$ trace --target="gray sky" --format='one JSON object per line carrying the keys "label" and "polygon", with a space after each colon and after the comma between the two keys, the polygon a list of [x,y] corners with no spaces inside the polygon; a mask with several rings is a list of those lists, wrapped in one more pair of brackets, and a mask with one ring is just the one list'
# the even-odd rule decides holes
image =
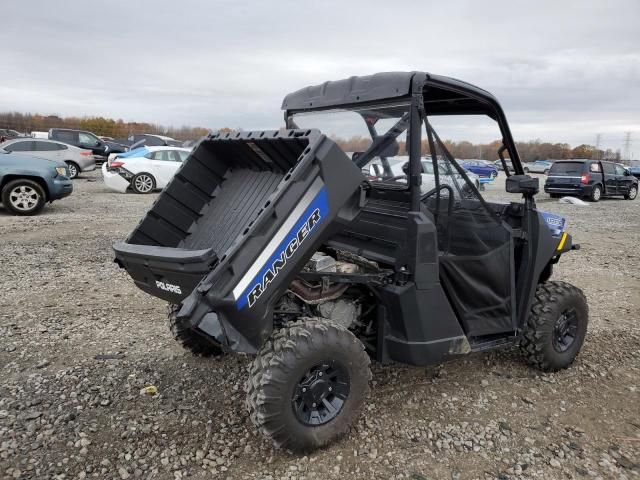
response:
{"label": "gray sky", "polygon": [[0,82],[0,109],[69,115],[98,115],[178,126],[273,128],[282,125],[281,98],[290,91],[327,80],[391,70],[421,70],[457,77],[489,90],[501,100],[517,140],[539,139],[594,144],[596,133],[602,133],[603,147],[622,148],[624,131],[634,131],[631,150],[640,156],[640,1],[585,1],[373,1],[257,1],[231,2],[196,0],[112,0],[105,2],[94,0],[3,0],[1,37],[4,67]]}

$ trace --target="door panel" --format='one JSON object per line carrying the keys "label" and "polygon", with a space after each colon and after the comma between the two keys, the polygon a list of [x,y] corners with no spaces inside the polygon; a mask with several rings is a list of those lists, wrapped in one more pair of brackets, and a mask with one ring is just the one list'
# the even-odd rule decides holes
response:
{"label": "door panel", "polygon": [[633,181],[631,176],[627,176],[623,167],[616,164],[614,166],[616,174],[617,192],[619,194],[627,194],[631,185]]}
{"label": "door panel", "polygon": [[154,153],[152,162],[155,170],[157,173],[157,183],[159,188],[164,188],[173,177],[176,172],[182,164],[181,159],[177,151],[171,150],[162,150]]}
{"label": "door panel", "polygon": [[615,169],[613,164],[609,162],[602,162],[602,166],[604,175],[605,191],[606,194],[611,195],[617,194],[618,192],[617,182]]}

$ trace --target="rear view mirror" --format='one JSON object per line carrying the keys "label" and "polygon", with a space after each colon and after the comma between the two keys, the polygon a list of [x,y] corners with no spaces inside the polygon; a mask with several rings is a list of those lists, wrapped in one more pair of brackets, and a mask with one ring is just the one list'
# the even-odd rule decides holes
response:
{"label": "rear view mirror", "polygon": [[534,195],[539,192],[539,178],[534,178],[528,175],[512,175],[506,179],[506,190],[508,193],[512,193],[528,195]]}
{"label": "rear view mirror", "polygon": [[399,148],[399,144],[395,139],[387,145],[382,150],[377,153],[377,156],[382,157],[394,157],[398,155],[400,147]]}

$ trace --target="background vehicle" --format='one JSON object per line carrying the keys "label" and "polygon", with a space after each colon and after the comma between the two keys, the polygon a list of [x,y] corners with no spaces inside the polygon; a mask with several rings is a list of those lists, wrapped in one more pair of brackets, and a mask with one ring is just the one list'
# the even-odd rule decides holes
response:
{"label": "background vehicle", "polygon": [[595,202],[599,201],[604,196],[622,196],[626,199],[634,200],[638,192],[638,180],[626,169],[622,165],[607,161],[589,160],[567,160],[565,161],[556,161],[551,168],[544,186],[544,191],[554,198],[565,195],[586,197]]}
{"label": "background vehicle", "polygon": [[12,129],[0,129],[0,143],[6,140],[13,139],[13,138],[24,137],[24,135],[17,131]]}
{"label": "background vehicle", "polygon": [[141,146],[167,146],[182,147],[182,142],[179,141],[167,136],[152,134],[134,134],[123,140],[115,140],[124,145],[125,145],[132,149]]}
{"label": "background vehicle", "polygon": [[[502,160],[495,160],[497,161],[493,162],[496,168],[500,171],[504,171],[504,167],[501,161]],[[516,172],[515,171],[513,165],[509,159],[506,159],[505,162],[510,173]]]}
{"label": "background vehicle", "polygon": [[49,130],[49,139],[55,140],[81,148],[91,150],[96,159],[104,161],[110,153],[118,153],[126,151],[126,147],[114,142],[103,141],[94,134],[90,132],[79,130],[54,128]]}
{"label": "background vehicle", "polygon": [[481,183],[487,183],[493,181],[498,175],[498,169],[492,163],[476,160],[462,160],[458,163],[467,170],[472,172],[478,176]]}
{"label": "background vehicle", "polygon": [[15,215],[35,215],[43,209],[46,202],[52,202],[70,195],[73,190],[72,182],[68,177],[67,167],[63,162],[38,158],[14,153],[0,152],[0,199],[5,208]]}
{"label": "background vehicle", "polygon": [[[549,281],[554,263],[575,247],[561,217],[537,211],[534,198],[540,181],[525,174],[502,109],[492,94],[462,81],[419,72],[391,72],[330,82],[305,88],[284,97],[286,130],[215,134],[202,141],[125,242],[114,245],[116,260],[143,290],[172,304],[169,317],[174,336],[186,347],[197,353],[243,352],[256,355],[245,387],[251,421],[277,446],[302,451],[324,446],[346,432],[362,410],[370,387],[369,357],[379,361],[426,365],[474,352],[518,343],[528,360],[543,371],[569,367],[581,348],[588,322],[588,307],[583,292],[568,283]],[[490,204],[476,191],[431,124],[433,117],[466,115],[470,112],[493,119],[504,143],[496,154],[508,153],[516,173],[506,179],[506,192],[521,195],[522,202]],[[350,159],[330,137],[345,130],[354,135],[366,131],[372,140],[368,149]],[[390,162],[398,155],[400,140],[406,141],[409,158],[408,173],[395,181]],[[429,154],[437,186],[424,193],[422,186],[424,156]],[[366,179],[361,170],[378,161],[385,172],[380,180]]]}
{"label": "background vehicle", "polygon": [[8,152],[19,152],[24,154],[52,160],[63,161],[67,166],[70,178],[74,179],[82,172],[94,171],[96,167],[92,152],[88,150],[84,150],[58,141],[27,138],[10,140],[0,145],[0,148]]}
{"label": "background vehicle", "polygon": [[640,166],[631,166],[633,167],[629,167],[628,169],[631,174],[632,175],[639,179],[640,179]]}
{"label": "background vehicle", "polygon": [[119,154],[103,164],[102,169],[103,177],[106,185],[113,190],[123,193],[129,188],[140,194],[150,193],[154,190],[164,188],[192,151],[189,149],[170,147],[142,147],[123,154]]}
{"label": "background vehicle", "polygon": [[[363,169],[363,173],[371,180],[377,181],[398,182],[406,182],[408,171],[408,157],[395,157],[397,158],[387,160],[391,169],[391,175],[387,175],[381,162],[376,160]],[[436,187],[436,178],[433,165],[430,159],[426,159],[422,161],[422,176],[421,192],[426,193]],[[444,161],[438,161],[438,168],[441,176],[440,183],[447,184],[462,181],[462,175],[451,170],[448,164]],[[467,171],[466,173],[472,184],[479,190],[481,183],[480,177],[471,171]],[[465,194],[468,192],[465,188]]]}
{"label": "background vehicle", "polygon": [[526,173],[541,173],[548,174],[553,163],[549,161],[543,160],[536,160],[538,161],[523,164],[523,168]]}

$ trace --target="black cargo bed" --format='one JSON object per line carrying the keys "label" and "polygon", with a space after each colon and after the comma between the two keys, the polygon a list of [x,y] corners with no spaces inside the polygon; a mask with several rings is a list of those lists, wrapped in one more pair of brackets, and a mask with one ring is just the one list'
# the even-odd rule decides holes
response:
{"label": "black cargo bed", "polygon": [[274,191],[284,176],[283,172],[255,171],[247,169],[229,170],[226,180],[219,186],[215,196],[215,201],[210,202],[203,210],[200,218],[194,222],[191,228],[191,233],[178,245],[183,248],[194,249],[212,248],[215,252],[224,252],[255,217],[260,208]]}
{"label": "black cargo bed", "polygon": [[209,136],[201,141],[124,244],[115,244],[116,260],[131,276],[139,287],[152,295],[182,306],[177,315],[222,343],[233,342],[232,338],[245,338],[250,344],[238,348],[251,353],[260,343],[259,333],[272,314],[273,302],[283,294],[293,278],[322,242],[341,225],[347,225],[361,209],[359,187],[365,180],[360,170],[334,142],[315,130],[285,130],[266,132],[246,132]]}

